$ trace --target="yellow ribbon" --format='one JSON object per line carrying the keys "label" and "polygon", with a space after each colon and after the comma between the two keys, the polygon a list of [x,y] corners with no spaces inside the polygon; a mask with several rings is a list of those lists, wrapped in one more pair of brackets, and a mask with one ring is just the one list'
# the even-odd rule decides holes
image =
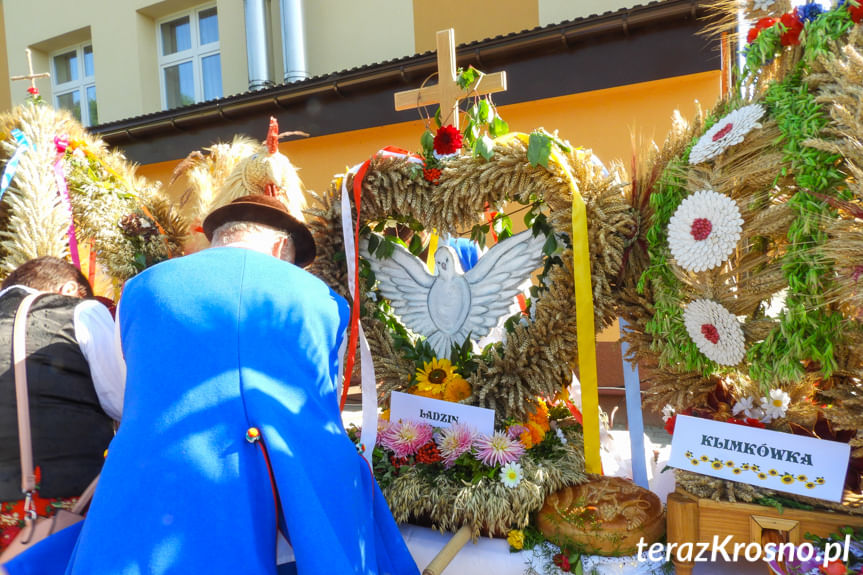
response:
{"label": "yellow ribbon", "polygon": [[[574,290],[576,308],[578,359],[582,399],[583,432],[585,457],[585,472],[593,474],[601,474],[599,430],[598,386],[595,341],[595,331],[587,221],[585,203],[579,192],[577,184],[573,178],[565,157],[553,148],[548,160],[558,165],[572,193],[572,235]],[[495,142],[505,145],[515,139],[522,141],[527,146],[529,142],[529,135],[521,133],[512,133],[497,138]]]}
{"label": "yellow ribbon", "polygon": [[427,257],[427,265],[429,272],[433,274],[435,269],[435,260],[434,258],[438,243],[438,236],[435,229],[431,232],[428,248]]}

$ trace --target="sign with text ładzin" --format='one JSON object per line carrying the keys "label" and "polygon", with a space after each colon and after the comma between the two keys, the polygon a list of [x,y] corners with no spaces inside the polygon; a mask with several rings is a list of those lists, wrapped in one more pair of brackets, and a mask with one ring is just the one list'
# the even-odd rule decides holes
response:
{"label": "sign with text \u0142adzin", "polygon": [[669,465],[676,468],[724,479],[746,483],[765,488],[838,502],[841,500],[850,451],[849,444],[692,417],[679,415],[676,419]]}
{"label": "sign with text \u0142adzin", "polygon": [[390,421],[409,420],[428,423],[434,427],[444,428],[456,423],[466,424],[483,434],[492,435],[494,431],[494,410],[439,400],[395,391],[391,393],[390,406]]}

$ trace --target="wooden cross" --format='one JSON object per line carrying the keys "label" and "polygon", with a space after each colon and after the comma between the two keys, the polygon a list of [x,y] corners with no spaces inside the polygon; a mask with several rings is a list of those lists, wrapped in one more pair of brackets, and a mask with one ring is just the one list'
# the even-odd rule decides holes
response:
{"label": "wooden cross", "polygon": [[475,85],[462,89],[456,81],[456,67],[454,29],[441,30],[436,33],[438,84],[429,87],[399,92],[394,95],[396,111],[413,109],[432,104],[441,104],[441,125],[452,125],[458,130],[459,124],[459,100],[474,95],[478,96],[507,90],[505,72],[483,75]]}
{"label": "wooden cross", "polygon": [[50,73],[47,72],[43,73],[34,73],[33,67],[31,50],[27,47],[26,54],[28,62],[28,74],[9,77],[11,81],[24,80],[30,80],[31,92],[34,91],[39,92],[35,84],[35,80],[41,78],[50,78]]}

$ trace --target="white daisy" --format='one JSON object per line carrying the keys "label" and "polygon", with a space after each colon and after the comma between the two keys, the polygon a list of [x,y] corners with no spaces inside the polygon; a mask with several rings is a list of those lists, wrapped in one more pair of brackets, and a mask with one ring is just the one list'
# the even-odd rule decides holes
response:
{"label": "white daisy", "polygon": [[761,398],[761,403],[765,413],[765,423],[785,416],[790,402],[790,396],[786,391],[779,389],[772,389],[768,396]]}
{"label": "white daisy", "polygon": [[682,201],[669,221],[668,228],[668,241],[670,250],[678,265],[689,271],[700,272],[712,269],[722,264],[734,251],[741,237],[743,220],[736,202],[727,196],[711,190],[699,190]]}
{"label": "white daisy", "polygon": [[742,398],[737,401],[732,409],[732,414],[736,416],[742,413],[747,418],[758,419],[760,420],[764,414],[763,410],[757,405],[755,404],[756,398],[752,396]]}
{"label": "white daisy", "polygon": [[765,114],[764,108],[756,103],[732,111],[713,125],[696,143],[691,149],[689,159],[689,164],[696,165],[712,159],[716,157],[729,147],[741,143],[747,133],[756,128],[761,128],[761,124],[757,121]]}
{"label": "white daisy", "polygon": [[663,422],[666,422],[674,415],[675,411],[673,407],[669,404],[666,404],[661,410]]}
{"label": "white daisy", "polygon": [[744,335],[738,319],[720,304],[714,301],[706,299],[698,299],[688,304],[684,311],[684,323],[690,337],[696,344],[700,352],[717,363],[731,366],[736,365],[743,359],[745,352]]}
{"label": "white daisy", "polygon": [[500,480],[507,488],[515,488],[520,484],[523,478],[523,470],[519,463],[515,462],[510,462],[502,467],[501,470]]}

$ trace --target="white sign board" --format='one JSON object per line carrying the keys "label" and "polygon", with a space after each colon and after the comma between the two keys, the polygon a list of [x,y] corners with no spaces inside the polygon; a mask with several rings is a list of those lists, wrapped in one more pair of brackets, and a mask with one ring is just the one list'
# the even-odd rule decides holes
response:
{"label": "white sign board", "polygon": [[392,392],[390,402],[390,421],[409,420],[428,423],[434,427],[443,428],[448,427],[455,423],[467,424],[479,432],[486,435],[492,435],[494,431],[494,410],[472,406],[398,392]]}
{"label": "white sign board", "polygon": [[668,465],[681,469],[719,478],[746,483],[765,488],[838,502],[841,500],[850,452],[849,444],[687,416],[677,415],[672,442],[672,452]]}

